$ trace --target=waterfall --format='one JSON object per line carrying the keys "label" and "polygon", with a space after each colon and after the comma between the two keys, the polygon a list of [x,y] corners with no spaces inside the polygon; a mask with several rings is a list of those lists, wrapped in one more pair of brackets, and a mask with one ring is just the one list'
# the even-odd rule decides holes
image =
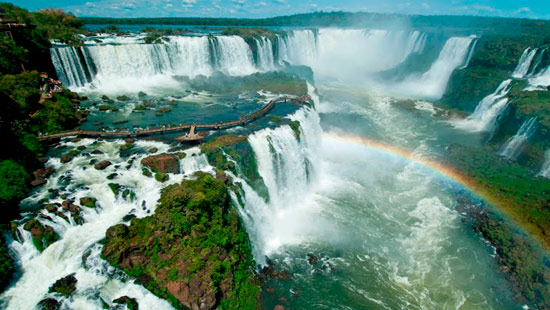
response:
{"label": "waterfall", "polygon": [[532,117],[523,123],[517,133],[505,143],[501,150],[500,155],[510,160],[515,160],[520,155],[524,148],[525,144],[529,138],[536,130],[537,117]]}
{"label": "waterfall", "polygon": [[441,98],[445,91],[449,78],[455,69],[462,67],[467,63],[468,57],[472,54],[475,47],[475,35],[468,37],[452,37],[447,40],[437,59],[431,66],[429,70],[421,75],[411,76],[407,78],[396,87],[396,91],[400,93],[410,95],[421,98],[432,99],[437,99]]}
{"label": "waterfall", "polygon": [[255,40],[257,49],[257,65],[260,70],[267,71],[271,70],[275,68],[275,63],[274,56],[273,45],[270,39],[265,37],[260,38]]}
{"label": "waterfall", "polygon": [[322,77],[335,78],[342,80],[363,80],[370,74],[392,68],[405,61],[409,55],[423,52],[427,41],[427,34],[419,31],[399,31],[325,28],[319,30],[317,34],[311,30],[299,30],[291,31],[285,36],[278,36],[278,49],[279,61],[300,65],[307,65],[313,68],[314,72]]}
{"label": "waterfall", "polygon": [[549,66],[543,70],[539,73],[528,79],[529,85],[526,89],[527,90],[547,90],[550,85],[550,66]]}
{"label": "waterfall", "polygon": [[[112,88],[134,86],[139,89],[152,83],[166,83],[167,78],[177,75],[194,77],[198,75],[210,75],[215,71],[220,71],[229,75],[247,75],[256,71],[251,50],[244,40],[237,36],[196,37],[184,36],[169,37],[169,42],[161,44],[141,44],[134,41],[127,43],[122,38],[118,44],[97,44],[87,45],[79,49],[72,47],[59,47],[51,49],[52,60],[60,78],[68,86],[72,88],[78,88],[91,83],[94,88],[108,87]],[[90,73],[94,78],[87,78],[86,72]],[[79,50],[84,57],[79,57]]]}
{"label": "waterfall", "polygon": [[261,198],[251,186],[238,176],[233,176],[235,182],[239,182],[243,192],[243,205],[234,197],[233,201],[237,204],[253,245],[253,252],[256,262],[261,265],[265,265],[265,256],[278,251],[281,246],[299,243],[320,228],[303,225],[310,219],[315,217],[311,197],[312,188],[315,183],[317,172],[318,140],[321,132],[319,115],[313,108],[304,107],[289,117],[294,121],[300,121],[300,134],[298,138],[295,132],[288,124],[272,129],[263,129],[249,136],[248,141],[254,153],[259,173],[268,191],[269,199]]}
{"label": "waterfall", "polygon": [[508,105],[508,99],[506,97],[511,88],[512,79],[509,79],[502,82],[494,92],[482,99],[476,107],[474,112],[465,119],[461,120],[452,121],[453,126],[465,130],[472,132],[481,132],[483,131],[492,133],[496,127],[499,115],[505,110]]}
{"label": "waterfall", "polygon": [[526,48],[528,49],[525,49],[521,56],[518,64],[511,76],[514,78],[520,79],[524,78],[528,74],[529,70],[531,67],[532,62],[538,50],[536,48],[534,49]]}
{"label": "waterfall", "polygon": [[52,62],[59,78],[65,85],[81,87],[91,81],[86,77],[86,73],[79,57],[77,48],[73,47],[61,47],[57,48],[50,48]]}
{"label": "waterfall", "polygon": [[537,175],[538,176],[550,179],[550,150],[547,150],[545,153],[545,160],[540,171]]}
{"label": "waterfall", "polygon": [[215,56],[218,60],[219,67],[217,69],[228,75],[246,75],[256,72],[254,65],[252,53],[247,43],[240,36],[218,36],[215,38],[217,42],[215,50],[216,55]]}

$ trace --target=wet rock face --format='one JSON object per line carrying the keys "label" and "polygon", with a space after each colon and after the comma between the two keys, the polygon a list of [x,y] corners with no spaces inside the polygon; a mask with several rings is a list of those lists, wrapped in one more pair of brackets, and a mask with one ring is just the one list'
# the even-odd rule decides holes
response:
{"label": "wet rock face", "polygon": [[129,296],[123,296],[113,300],[113,303],[119,304],[126,305],[127,309],[132,310],[137,310],[139,309],[139,305],[136,299],[128,297]]}
{"label": "wet rock face", "polygon": [[48,298],[40,301],[37,306],[37,309],[44,310],[56,310],[60,309],[61,305],[60,304],[56,299],[52,298]]}
{"label": "wet rock face", "polygon": [[52,227],[45,225],[41,224],[37,219],[32,219],[23,225],[23,229],[30,232],[32,236],[35,247],[41,252],[50,245],[59,239],[59,235],[54,231]]}
{"label": "wet rock face", "polygon": [[49,293],[58,293],[66,297],[70,296],[76,289],[76,286],[77,280],[73,274],[67,276],[56,281],[49,289]]}
{"label": "wet rock face", "polygon": [[161,154],[159,155],[155,155],[147,157],[141,160],[141,164],[145,166],[150,168],[152,171],[164,173],[179,173],[179,161],[178,157],[170,154]]}

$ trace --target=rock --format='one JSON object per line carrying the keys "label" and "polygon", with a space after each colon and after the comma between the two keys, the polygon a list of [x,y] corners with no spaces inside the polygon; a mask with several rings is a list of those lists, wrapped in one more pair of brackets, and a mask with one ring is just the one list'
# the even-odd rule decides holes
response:
{"label": "rock", "polygon": [[61,305],[56,299],[52,298],[47,298],[42,300],[38,303],[37,308],[41,310],[56,310],[60,309]]}
{"label": "rock", "polygon": [[158,152],[158,148],[154,147],[148,150],[149,153],[154,153]]}
{"label": "rock", "polygon": [[131,138],[128,138],[124,139],[125,143],[128,144],[133,144],[135,141],[135,139]]}
{"label": "rock", "polygon": [[90,208],[95,208],[96,206],[96,198],[90,197],[83,197],[81,198],[80,199],[80,205],[83,206]]}
{"label": "rock", "polygon": [[167,290],[185,306],[194,310],[207,310],[214,309],[216,302],[216,297],[214,292],[210,286],[198,277],[195,277],[190,283],[189,285],[181,281],[172,281],[167,283],[166,286]]}
{"label": "rock", "polygon": [[31,184],[32,187],[37,187],[43,185],[47,183],[47,181],[43,179],[36,179],[32,181]]}
{"label": "rock", "polygon": [[93,150],[91,153],[91,154],[96,155],[101,155],[105,153],[100,150]]}
{"label": "rock", "polygon": [[169,179],[169,175],[165,173],[159,172],[155,174],[155,179],[160,182],[162,183],[168,181]]}
{"label": "rock", "polygon": [[82,145],[81,145],[77,147],[77,150],[84,151],[82,150],[86,150],[86,146]]}
{"label": "rock", "polygon": [[278,279],[283,280],[290,280],[290,276],[291,277],[288,271],[284,270],[280,272],[277,275]]}
{"label": "rock", "polygon": [[49,166],[43,169],[39,169],[34,171],[33,174],[35,178],[40,178],[44,179],[46,178],[54,172],[56,170],[51,166]]}
{"label": "rock", "polygon": [[107,160],[104,160],[94,165],[94,168],[98,170],[103,170],[108,167],[112,164],[111,162]]}
{"label": "rock", "polygon": [[58,280],[50,287],[48,292],[51,293],[58,293],[65,297],[69,296],[76,290],[76,286],[77,280],[74,275],[75,274],[72,274]]}
{"label": "rock", "polygon": [[62,155],[60,159],[61,163],[66,163],[70,162],[73,158],[69,156],[65,155]]}
{"label": "rock", "polygon": [[32,219],[24,224],[23,229],[30,232],[32,236],[33,243],[37,249],[41,252],[50,245],[59,239],[59,235],[54,231],[52,227],[45,225],[41,224],[37,219]]}
{"label": "rock", "polygon": [[179,173],[179,161],[178,157],[170,154],[161,154],[159,155],[153,155],[142,159],[141,164],[145,166],[150,168],[153,172],[172,173]]}
{"label": "rock", "polygon": [[106,237],[110,239],[127,236],[126,235],[129,233],[129,230],[127,226],[123,224],[120,224],[113,226],[106,230]]}
{"label": "rock", "polygon": [[115,98],[119,101],[127,101],[131,99],[129,97],[125,95],[120,95],[122,96],[118,96]]}
{"label": "rock", "polygon": [[133,214],[129,214],[125,216],[122,219],[123,222],[127,222],[132,220],[133,219],[137,217]]}
{"label": "rock", "polygon": [[282,305],[276,305],[274,308],[274,310],[285,310],[285,307]]}
{"label": "rock", "polygon": [[138,310],[139,308],[139,306],[137,300],[133,298],[131,298],[127,296],[123,296],[113,300],[113,304],[114,303],[125,305],[126,305],[127,309],[132,310]]}
{"label": "rock", "polygon": [[318,258],[312,253],[308,253],[307,256],[308,263],[311,265],[316,265],[318,262]]}
{"label": "rock", "polygon": [[274,293],[275,292],[275,288],[272,286],[268,286],[266,289],[266,291],[270,293]]}
{"label": "rock", "polygon": [[118,176],[118,173],[113,173],[107,176],[108,181],[109,180],[112,180]]}

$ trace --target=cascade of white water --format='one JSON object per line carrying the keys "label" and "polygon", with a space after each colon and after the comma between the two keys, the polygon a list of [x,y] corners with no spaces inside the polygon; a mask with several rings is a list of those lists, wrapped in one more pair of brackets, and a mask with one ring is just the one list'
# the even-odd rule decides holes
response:
{"label": "cascade of white water", "polygon": [[257,65],[260,70],[267,71],[271,70],[275,68],[274,54],[273,47],[272,43],[270,39],[265,37],[260,38],[255,40],[257,49]]}
{"label": "cascade of white water", "polygon": [[245,75],[253,73],[256,71],[254,64],[252,53],[247,43],[240,36],[217,36],[216,39],[217,43],[215,46],[216,59],[218,60],[218,70],[230,75]]}
{"label": "cascade of white water", "polygon": [[317,45],[315,33],[311,30],[296,30],[290,31],[284,36],[278,36],[278,62],[287,62],[298,65],[312,65],[317,56]]}
{"label": "cascade of white water", "polygon": [[[169,182],[162,184],[151,178],[143,177],[140,161],[147,155],[147,150],[155,146],[160,152],[168,152],[170,146],[160,142],[136,141],[135,150],[141,150],[140,154],[133,155],[129,158],[120,156],[119,149],[124,141],[96,142],[90,139],[84,139],[78,142],[62,142],[62,146],[72,148],[85,145],[89,150],[101,150],[101,154],[82,154],[75,157],[71,162],[64,164],[57,158],[50,159],[48,164],[56,168],[56,172],[48,179],[48,183],[23,202],[35,204],[50,194],[49,190],[59,191],[60,195],[77,204],[82,197],[93,197],[97,199],[95,208],[80,207],[83,224],[75,223],[69,212],[62,210],[63,216],[44,208],[34,217],[41,223],[52,227],[61,238],[39,253],[34,245],[31,234],[20,226],[21,240],[15,240],[10,243],[10,247],[21,267],[21,276],[18,281],[0,296],[0,304],[3,309],[35,309],[38,302],[45,298],[54,297],[60,301],[62,309],[101,309],[103,301],[113,308],[112,300],[125,295],[137,299],[139,305],[145,309],[172,309],[169,303],[159,298],[127,277],[121,275],[100,256],[102,247],[99,242],[105,237],[105,232],[110,226],[127,221],[124,216],[131,214],[138,217],[144,217],[153,213],[163,187],[172,183],[177,183],[197,170],[209,171],[213,169],[203,163],[204,157],[193,155],[199,152],[198,148],[186,150],[187,155],[183,167],[184,174],[171,174]],[[74,274],[77,279],[76,291],[68,298],[50,295],[47,290],[55,281],[70,274]],[[115,195],[108,186],[111,181],[133,191],[136,195],[124,198],[122,194]],[[109,159],[114,164],[102,171],[90,167],[90,160],[98,160]],[[64,199],[57,197],[49,200],[50,204],[61,203]],[[112,181],[107,177],[113,174],[117,176]]]}
{"label": "cascade of white water", "polygon": [[59,78],[65,85],[81,87],[90,81],[86,78],[86,73],[78,55],[78,50],[74,47],[59,47],[57,48],[51,48],[50,51],[52,62]]}
{"label": "cascade of white water", "polygon": [[439,99],[445,91],[449,78],[454,70],[465,65],[469,54],[473,53],[475,36],[468,37],[453,37],[447,40],[436,61],[431,66],[429,70],[421,75],[411,76],[396,86],[396,90],[401,93],[421,98],[434,99]]}
{"label": "cascade of white water", "polygon": [[[249,47],[241,37],[233,36],[218,36],[212,39],[206,36],[199,37],[179,36],[169,37],[169,41],[162,44],[139,44],[134,41],[130,43],[110,44],[92,44],[81,48],[84,61],[79,58],[77,49],[70,47],[51,48],[51,53],[53,62],[59,75],[69,87],[77,88],[92,82],[93,87],[127,88],[131,84],[137,89],[159,81],[166,83],[170,76],[179,75],[194,77],[198,75],[211,75],[215,70],[231,75],[243,75],[250,74],[256,71],[251,51]],[[93,78],[91,82],[87,77],[85,67]]]}
{"label": "cascade of white water", "polygon": [[496,90],[491,94],[482,99],[475,109],[473,113],[465,119],[452,121],[453,126],[471,132],[479,132],[483,131],[492,133],[496,127],[499,115],[505,110],[508,105],[508,99],[506,97],[511,88],[512,79],[509,79],[502,82]]}
{"label": "cascade of white water", "polygon": [[521,79],[527,76],[528,73],[534,58],[537,53],[538,49],[534,48],[536,49],[526,48],[528,49],[525,49],[521,56],[517,66],[513,72],[511,76],[514,78]]}
{"label": "cascade of white water", "polygon": [[529,138],[533,135],[536,130],[537,118],[533,117],[525,121],[521,126],[517,133],[504,144],[501,150],[500,155],[510,160],[515,160],[521,153],[525,145]]}
{"label": "cascade of white water", "polygon": [[536,175],[538,176],[550,179],[550,150],[547,150],[545,153],[545,160],[542,166],[540,172]]}
{"label": "cascade of white water", "polygon": [[363,80],[370,74],[392,68],[403,62],[409,55],[423,52],[427,39],[426,33],[415,31],[398,31],[376,30],[348,29],[327,28],[320,29],[317,36],[312,30],[301,30],[291,31],[285,36],[278,36],[278,50],[279,60],[298,65],[307,65],[312,67],[316,73],[322,77],[337,78],[341,80]]}
{"label": "cascade of white water", "polygon": [[545,59],[545,54],[547,53],[547,49],[545,48],[538,52],[534,61],[533,61],[527,74],[526,77],[530,77],[536,75],[538,72],[539,74],[541,70],[540,66],[543,61],[544,57]]}
{"label": "cascade of white water", "polygon": [[528,90],[547,90],[550,85],[550,66],[549,66],[537,74],[529,78],[529,86],[525,89]]}
{"label": "cascade of white water", "polygon": [[235,195],[233,201],[240,206],[240,212],[252,242],[254,256],[258,264],[265,265],[265,256],[277,251],[283,245],[297,244],[312,234],[316,227],[307,227],[302,223],[315,216],[310,197],[311,188],[315,183],[317,172],[317,145],[321,130],[319,117],[315,110],[308,108],[302,108],[289,118],[300,123],[300,136],[296,137],[296,132],[287,125],[272,129],[265,129],[257,132],[250,136],[248,140],[254,152],[259,172],[269,193],[269,200],[265,200],[250,186],[236,175],[234,181],[241,183],[243,206],[239,202]]}

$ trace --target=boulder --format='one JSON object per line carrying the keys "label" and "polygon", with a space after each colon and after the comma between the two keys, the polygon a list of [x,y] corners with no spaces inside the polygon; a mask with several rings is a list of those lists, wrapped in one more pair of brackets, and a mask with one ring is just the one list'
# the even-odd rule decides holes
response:
{"label": "boulder", "polygon": [[111,162],[107,160],[104,160],[94,165],[94,168],[98,170],[103,170],[108,167],[112,164]]}
{"label": "boulder", "polygon": [[31,184],[32,187],[36,187],[46,184],[47,181],[43,179],[36,179],[32,181]]}
{"label": "boulder", "polygon": [[95,208],[96,206],[96,198],[90,197],[83,197],[81,198],[80,199],[80,205],[83,206],[90,208]]}
{"label": "boulder", "polygon": [[70,162],[73,158],[69,156],[65,155],[62,155],[60,159],[61,163],[66,163]]}
{"label": "boulder", "polygon": [[171,154],[161,154],[159,155],[153,155],[142,159],[141,164],[145,166],[150,168],[152,171],[166,173],[179,173],[179,161],[178,157]]}
{"label": "boulder", "polygon": [[43,169],[39,169],[34,171],[33,174],[35,178],[40,178],[44,179],[46,178],[54,172],[56,170],[51,166],[49,166]]}
{"label": "boulder", "polygon": [[127,309],[132,310],[138,310],[139,308],[139,306],[137,300],[133,298],[131,298],[127,296],[123,296],[113,300],[113,304],[114,303],[125,305],[126,305]]}
{"label": "boulder", "polygon": [[86,150],[86,146],[82,145],[81,145],[77,147],[77,150],[84,151],[82,150]]}
{"label": "boulder", "polygon": [[308,263],[311,265],[316,265],[318,262],[318,258],[312,253],[308,253],[307,256]]}
{"label": "boulder", "polygon": [[106,237],[110,239],[116,238],[118,237],[122,237],[126,236],[129,232],[128,226],[127,226],[123,224],[119,224],[109,228],[106,233]]}
{"label": "boulder", "polygon": [[105,153],[100,150],[93,150],[91,153],[91,154],[96,155],[101,155]]}
{"label": "boulder", "polygon": [[40,301],[37,306],[37,309],[44,310],[56,310],[60,309],[61,305],[56,299],[52,298],[47,298]]}
{"label": "boulder", "polygon": [[154,147],[150,149],[147,151],[150,153],[157,153],[158,152],[158,148]]}
{"label": "boulder", "polygon": [[274,308],[274,310],[285,310],[285,307],[282,305],[276,305]]}
{"label": "boulder", "polygon": [[50,287],[48,292],[51,293],[58,293],[66,297],[70,296],[76,289],[76,286],[77,280],[74,275],[75,274],[72,274],[58,280],[51,286]]}

